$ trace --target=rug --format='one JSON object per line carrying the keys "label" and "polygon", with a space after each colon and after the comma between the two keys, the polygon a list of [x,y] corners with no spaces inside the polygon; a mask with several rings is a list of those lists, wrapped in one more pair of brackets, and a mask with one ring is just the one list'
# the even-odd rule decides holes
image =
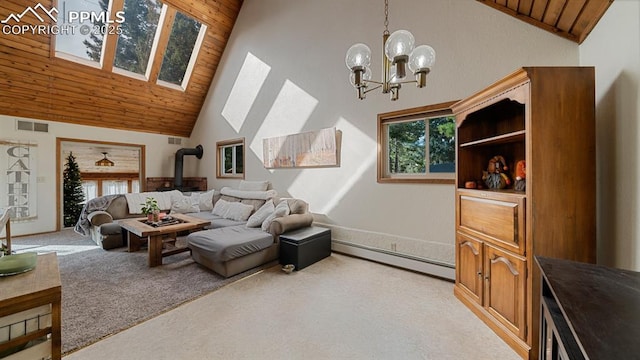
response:
{"label": "rug", "polygon": [[235,281],[257,272],[273,263],[247,271],[227,279],[195,263],[187,252],[164,258],[162,266],[151,268],[147,267],[147,254],[144,250],[130,254],[126,248],[104,250],[98,247],[89,238],[78,235],[69,229],[56,233],[12,239],[16,252],[35,251],[40,253],[53,251],[57,252],[62,285],[62,351],[63,355],[91,344],[103,338],[128,328]]}

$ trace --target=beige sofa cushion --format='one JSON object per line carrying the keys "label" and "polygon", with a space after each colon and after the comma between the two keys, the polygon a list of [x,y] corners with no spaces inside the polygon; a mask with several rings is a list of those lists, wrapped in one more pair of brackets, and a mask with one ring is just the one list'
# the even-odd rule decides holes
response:
{"label": "beige sofa cushion", "polygon": [[288,204],[286,200],[281,200],[276,206],[273,212],[267,217],[265,219],[262,224],[261,229],[264,231],[268,232],[274,219],[286,216],[290,214],[290,210]]}
{"label": "beige sofa cushion", "polygon": [[253,214],[248,218],[246,226],[249,227],[260,227],[266,218],[271,215],[275,211],[275,207],[273,203],[273,200],[269,200]]}
{"label": "beige sofa cushion", "polygon": [[105,211],[95,211],[91,213],[87,216],[87,218],[92,226],[97,226],[101,226],[100,225],[113,222],[113,218],[111,214]]}
{"label": "beige sofa cushion", "polygon": [[241,180],[239,186],[238,185],[238,190],[259,191],[266,191],[269,185],[269,181],[251,181]]}

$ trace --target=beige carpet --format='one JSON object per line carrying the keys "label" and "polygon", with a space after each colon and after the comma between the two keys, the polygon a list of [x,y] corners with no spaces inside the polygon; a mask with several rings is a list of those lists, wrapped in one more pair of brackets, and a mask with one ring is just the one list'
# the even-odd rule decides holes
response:
{"label": "beige carpet", "polygon": [[453,296],[453,284],[423,275],[334,253],[331,257],[290,275],[283,273],[275,266],[224,287],[214,292],[66,356],[64,360],[87,359],[326,359],[497,359],[506,360],[519,358],[512,350]]}
{"label": "beige carpet", "polygon": [[260,268],[250,270],[226,279],[195,263],[188,252],[177,254],[163,259],[163,266],[148,268],[148,253],[144,250],[130,254],[125,247],[107,251],[97,247],[90,238],[78,235],[68,228],[59,232],[16,238],[14,245],[17,252],[32,251],[43,253],[52,251],[57,253],[62,285],[62,350],[63,354],[73,351],[174,308],[180,304],[194,299],[260,270]]}

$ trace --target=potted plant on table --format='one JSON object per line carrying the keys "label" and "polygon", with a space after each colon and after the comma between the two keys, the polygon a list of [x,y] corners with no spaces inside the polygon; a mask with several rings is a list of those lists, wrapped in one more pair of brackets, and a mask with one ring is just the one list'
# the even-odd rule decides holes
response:
{"label": "potted plant on table", "polygon": [[147,215],[148,221],[153,222],[157,222],[159,221],[159,217],[160,209],[158,205],[158,203],[156,199],[152,197],[148,197],[143,205],[141,209],[142,213],[146,215]]}

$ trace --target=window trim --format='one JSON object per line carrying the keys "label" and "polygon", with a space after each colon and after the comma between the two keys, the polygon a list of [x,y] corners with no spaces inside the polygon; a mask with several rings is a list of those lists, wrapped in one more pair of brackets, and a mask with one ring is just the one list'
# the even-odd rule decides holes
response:
{"label": "window trim", "polygon": [[[245,179],[246,148],[245,143],[245,137],[242,138],[227,140],[216,142],[216,178],[224,178],[241,179]],[[242,163],[243,173],[236,173],[236,163],[233,164],[233,174],[226,174],[223,169],[223,161],[221,161],[222,151],[223,148],[231,147],[235,147],[238,146],[243,146],[243,156]],[[233,155],[235,158],[235,151],[233,151]]]}
{"label": "window trim", "polygon": [[455,173],[447,173],[447,176],[428,174],[397,174],[392,176],[386,171],[387,167],[387,148],[388,140],[386,132],[387,125],[391,124],[423,119],[427,119],[444,116],[454,116],[450,107],[458,101],[452,101],[441,103],[378,114],[377,121],[377,183],[420,183],[443,184],[455,184]]}

